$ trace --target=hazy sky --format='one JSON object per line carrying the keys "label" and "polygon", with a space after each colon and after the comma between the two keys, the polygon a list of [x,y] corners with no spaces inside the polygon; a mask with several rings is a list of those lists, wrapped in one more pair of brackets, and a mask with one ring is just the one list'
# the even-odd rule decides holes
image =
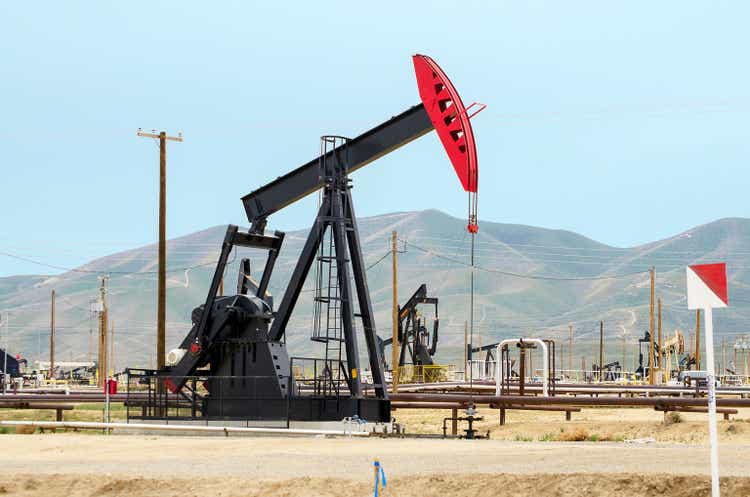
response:
{"label": "hazy sky", "polygon": [[[482,101],[489,107],[474,120],[480,171],[479,219],[570,229],[612,245],[629,246],[665,237],[716,218],[749,215],[747,197],[750,125],[749,4],[745,2],[604,2],[478,2],[359,2],[3,2],[0,7],[2,125],[0,129],[0,250],[64,266],[78,265],[95,256],[155,241],[159,151],[152,141],[134,136],[137,127],[183,131],[186,142],[168,146],[168,236],[176,236],[219,224],[246,224],[239,197],[316,156],[320,134],[355,135],[419,102],[410,57],[415,52],[430,54],[450,76],[466,102]],[[354,174],[355,200],[360,217],[401,210],[437,208],[459,217],[466,216],[466,198],[434,132]],[[290,229],[311,224],[314,200],[307,200],[271,218],[271,228]],[[44,268],[0,256],[0,275],[50,272]]]}

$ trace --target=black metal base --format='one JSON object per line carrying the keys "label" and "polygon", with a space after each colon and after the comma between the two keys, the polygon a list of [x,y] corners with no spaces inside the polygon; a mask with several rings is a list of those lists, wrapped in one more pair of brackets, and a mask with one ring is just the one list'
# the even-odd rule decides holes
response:
{"label": "black metal base", "polygon": [[390,400],[371,398],[356,399],[348,397],[327,397],[301,396],[301,397],[269,399],[250,402],[244,399],[235,401],[228,399],[205,399],[201,419],[212,420],[232,419],[255,420],[326,421],[338,421],[356,416],[368,422],[391,422]]}
{"label": "black metal base", "polygon": [[291,399],[290,410],[290,420],[297,421],[340,421],[345,418],[357,416],[361,419],[370,422],[391,422],[391,416],[390,401],[376,398],[364,398],[360,399],[346,398],[331,398],[299,397]]}

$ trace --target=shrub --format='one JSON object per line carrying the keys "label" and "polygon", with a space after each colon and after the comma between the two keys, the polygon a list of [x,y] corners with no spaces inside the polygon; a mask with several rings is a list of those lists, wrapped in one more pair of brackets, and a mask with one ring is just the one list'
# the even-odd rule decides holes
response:
{"label": "shrub", "polygon": [[584,441],[589,438],[589,434],[587,430],[582,427],[578,427],[572,431],[566,432],[561,433],[558,438],[559,441]]}
{"label": "shrub", "polygon": [[669,412],[665,417],[664,423],[668,426],[674,424],[681,423],[683,420],[679,412]]}

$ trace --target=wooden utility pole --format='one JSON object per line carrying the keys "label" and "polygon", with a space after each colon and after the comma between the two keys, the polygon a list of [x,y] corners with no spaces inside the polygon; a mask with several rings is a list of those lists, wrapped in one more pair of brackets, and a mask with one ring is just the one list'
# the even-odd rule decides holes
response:
{"label": "wooden utility pole", "polygon": [[167,135],[165,131],[150,133],[146,133],[139,129],[136,136],[159,139],[160,157],[159,226],[158,266],[157,327],[157,369],[162,369],[165,365],[166,315],[166,141],[172,141],[183,142],[182,133],[175,137]]}
{"label": "wooden utility pole", "polygon": [[648,360],[649,368],[649,384],[653,385],[655,381],[654,373],[655,365],[654,354],[655,324],[654,307],[655,301],[655,269],[652,265],[650,269],[650,305],[650,332],[649,362]]}
{"label": "wooden utility pole", "polygon": [[50,328],[50,361],[48,377],[51,379],[54,379],[55,348],[55,307],[56,291],[53,289],[51,292],[51,305]]}
{"label": "wooden utility pole", "polygon": [[587,380],[586,371],[586,367],[585,356],[582,355],[581,358],[581,368],[583,376],[583,381],[586,382]]}
{"label": "wooden utility pole", "polygon": [[726,371],[727,366],[726,365],[726,357],[725,342],[725,338],[726,337],[722,336],[722,344],[721,348],[722,352],[722,362],[720,372],[720,376],[724,375]]}
{"label": "wooden utility pole", "polygon": [[89,299],[89,329],[88,352],[88,362],[93,362],[93,315],[95,311],[94,302],[95,304],[95,299]]}
{"label": "wooden utility pole", "polygon": [[688,353],[694,356],[695,353],[694,348],[694,331],[693,333],[692,331],[688,333],[689,337],[688,338]]}
{"label": "wooden utility pole", "polygon": [[696,324],[695,347],[695,362],[696,370],[701,370],[701,354],[700,343],[701,345],[700,336],[701,329],[700,326],[700,322],[701,310],[697,308],[696,313]]}
{"label": "wooden utility pole", "polygon": [[604,381],[604,374],[601,372],[604,367],[604,321],[599,321],[599,381]]}
{"label": "wooden utility pole", "polygon": [[662,363],[663,359],[663,353],[662,349],[663,343],[662,338],[662,302],[661,298],[658,298],[658,346],[659,350],[657,351],[659,371],[660,373],[660,383],[665,383],[666,379],[664,378],[664,374],[665,370]]}
{"label": "wooden utility pole", "polygon": [[107,340],[108,336],[107,332],[108,324],[108,311],[106,301],[106,277],[102,277],[100,290],[101,308],[99,312],[99,330],[98,375],[98,383],[99,387],[104,387],[108,371],[107,367],[108,365],[107,357],[108,353]]}
{"label": "wooden utility pole", "polygon": [[392,390],[395,394],[398,390],[399,362],[399,349],[398,331],[399,321],[398,286],[397,235],[397,231],[393,229],[392,234],[392,310]]}
{"label": "wooden utility pole", "polygon": [[108,364],[109,362],[108,369],[113,377],[114,374],[115,366],[115,329],[114,322],[112,322],[110,332],[109,338],[110,344],[108,359]]}
{"label": "wooden utility pole", "polygon": [[[559,346],[560,362],[559,360],[560,368],[560,369],[564,369],[564,342],[561,341]],[[558,361],[558,359],[556,356],[555,358],[555,362],[557,365]],[[557,352],[557,347],[556,349],[556,354]]]}
{"label": "wooden utility pole", "polygon": [[573,326],[569,324],[569,345],[568,356],[569,354],[568,367],[571,372],[572,372],[573,368],[573,345],[574,341],[573,334]]}

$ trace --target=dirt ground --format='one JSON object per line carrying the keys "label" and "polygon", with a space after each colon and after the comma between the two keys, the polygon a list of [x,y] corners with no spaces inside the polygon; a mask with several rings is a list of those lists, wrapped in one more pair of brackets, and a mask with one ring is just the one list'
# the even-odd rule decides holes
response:
{"label": "dirt ground", "polygon": [[[373,485],[367,482],[338,478],[318,478],[302,477],[289,480],[261,481],[238,477],[226,478],[148,478],[127,476],[121,477],[109,475],[100,476],[56,475],[52,478],[24,475],[19,475],[0,485],[0,495],[17,496],[30,496],[103,497],[127,495],[133,497],[201,497],[205,496],[234,497],[364,497],[373,495]],[[474,497],[480,495],[505,497],[532,496],[566,497],[615,496],[632,496],[697,497],[710,495],[710,484],[708,478],[693,478],[680,476],[662,475],[645,481],[636,475],[610,474],[590,475],[586,474],[542,475],[475,474],[471,475],[399,477],[388,481],[388,485],[380,491],[382,496],[417,497]],[[723,496],[744,496],[750,494],[750,484],[747,479],[722,478],[721,491]]]}
{"label": "dirt ground", "polygon": [[[506,426],[497,426],[497,411],[483,410],[479,429],[491,431],[492,440],[388,439],[374,438],[360,439],[304,437],[201,437],[79,433],[7,434],[0,436],[0,496],[49,496],[82,497],[125,495],[136,497],[167,496],[296,496],[347,497],[372,495],[372,462],[376,457],[383,463],[389,482],[383,495],[414,497],[495,495],[594,496],[709,496],[708,453],[705,443],[705,414],[681,414],[679,422],[663,423],[663,414],[646,409],[586,409],[566,423],[563,413],[510,411]],[[721,445],[720,452],[723,496],[750,495],[750,420],[750,412],[741,412],[737,419],[720,422]],[[405,425],[408,433],[438,433],[447,411],[407,410],[394,412],[398,422]],[[97,418],[98,411],[65,413],[66,419]],[[0,411],[0,419],[30,417],[15,411]],[[631,443],[630,439],[654,437],[653,443]]]}
{"label": "dirt ground", "polygon": [[[388,495],[398,496],[551,495],[569,496],[660,495],[671,496],[708,495],[708,454],[705,446],[677,444],[632,444],[608,442],[514,442],[494,440],[350,439],[243,437],[203,437],[126,435],[98,436],[68,433],[24,435],[4,435],[0,467],[0,496],[60,495],[75,497],[106,495],[127,495],[135,497],[211,495],[234,496],[371,496],[373,459],[380,459],[389,479]],[[720,448],[725,495],[750,495],[750,451],[748,445],[726,444]]]}

